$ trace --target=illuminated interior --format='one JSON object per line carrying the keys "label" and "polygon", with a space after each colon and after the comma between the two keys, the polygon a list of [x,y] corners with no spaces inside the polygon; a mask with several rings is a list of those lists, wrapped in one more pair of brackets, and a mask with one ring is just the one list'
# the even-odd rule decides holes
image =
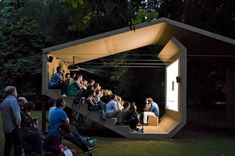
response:
{"label": "illuminated interior", "polygon": [[[166,72],[166,102],[165,113],[158,126],[147,126],[144,133],[147,137],[168,138],[176,134],[186,123],[186,50],[182,44],[174,37],[172,27],[161,20],[152,24],[137,25],[135,31],[130,31],[129,28],[125,28],[114,31],[86,38],[44,49],[43,52],[42,94],[52,97],[58,97],[60,91],[48,89],[48,81],[51,75],[55,72],[55,68],[59,65],[63,65],[65,70],[68,70],[68,65],[80,63],[96,59],[130,50],[149,45],[160,45],[164,47],[157,57],[165,64]],[[53,57],[53,60],[49,62],[48,59],[49,55]],[[138,137],[142,138],[142,134],[138,136],[134,136],[134,138]]]}
{"label": "illuminated interior", "polygon": [[179,74],[179,58],[172,63],[171,64],[166,66],[166,75],[167,73],[166,80],[166,88],[167,86],[166,93],[167,91],[166,98],[166,109],[172,110],[178,112],[179,110],[179,103],[178,99],[179,95],[179,84],[178,84],[180,80],[177,81],[177,78]]}

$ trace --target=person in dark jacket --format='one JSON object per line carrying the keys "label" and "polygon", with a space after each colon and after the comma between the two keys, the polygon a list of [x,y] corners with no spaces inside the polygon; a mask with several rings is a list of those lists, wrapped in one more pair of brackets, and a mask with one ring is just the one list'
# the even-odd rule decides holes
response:
{"label": "person in dark jacket", "polygon": [[23,108],[21,112],[21,119],[22,117],[21,125],[23,137],[24,142],[25,146],[23,147],[31,147],[26,149],[28,149],[28,152],[25,148],[26,151],[24,152],[29,153],[35,152],[37,155],[41,155],[43,150],[42,142],[41,137],[40,131],[39,130],[37,126],[38,126],[38,123],[36,118],[33,118],[32,114],[31,116],[31,112],[35,107],[34,103],[30,102],[25,102],[23,106]]}

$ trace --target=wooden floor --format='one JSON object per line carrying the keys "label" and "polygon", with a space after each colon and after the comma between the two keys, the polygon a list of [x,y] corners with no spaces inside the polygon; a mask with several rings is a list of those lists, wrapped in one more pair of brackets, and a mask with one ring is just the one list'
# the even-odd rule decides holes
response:
{"label": "wooden floor", "polygon": [[[160,119],[160,123],[156,126],[143,126],[144,130],[144,134],[168,134],[173,128],[177,126],[178,123],[179,122],[167,116],[164,116]],[[139,128],[141,128],[140,126]]]}

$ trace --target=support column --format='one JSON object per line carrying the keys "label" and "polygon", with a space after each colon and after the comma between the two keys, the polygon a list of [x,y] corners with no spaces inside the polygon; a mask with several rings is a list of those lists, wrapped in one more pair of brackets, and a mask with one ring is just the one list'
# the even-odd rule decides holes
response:
{"label": "support column", "polygon": [[234,132],[235,132],[235,67],[228,67],[227,71],[226,72],[226,109],[227,127],[229,131]]}

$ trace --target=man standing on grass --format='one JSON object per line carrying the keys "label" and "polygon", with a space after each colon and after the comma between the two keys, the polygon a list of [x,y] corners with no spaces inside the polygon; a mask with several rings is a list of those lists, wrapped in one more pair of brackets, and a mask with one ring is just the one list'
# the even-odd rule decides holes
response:
{"label": "man standing on grass", "polygon": [[6,98],[3,100],[0,106],[2,119],[3,130],[5,137],[4,156],[11,156],[12,147],[14,147],[14,156],[21,156],[22,152],[22,134],[20,124],[21,123],[20,108],[17,99],[17,91],[15,87],[13,86],[7,86],[5,89]]}

